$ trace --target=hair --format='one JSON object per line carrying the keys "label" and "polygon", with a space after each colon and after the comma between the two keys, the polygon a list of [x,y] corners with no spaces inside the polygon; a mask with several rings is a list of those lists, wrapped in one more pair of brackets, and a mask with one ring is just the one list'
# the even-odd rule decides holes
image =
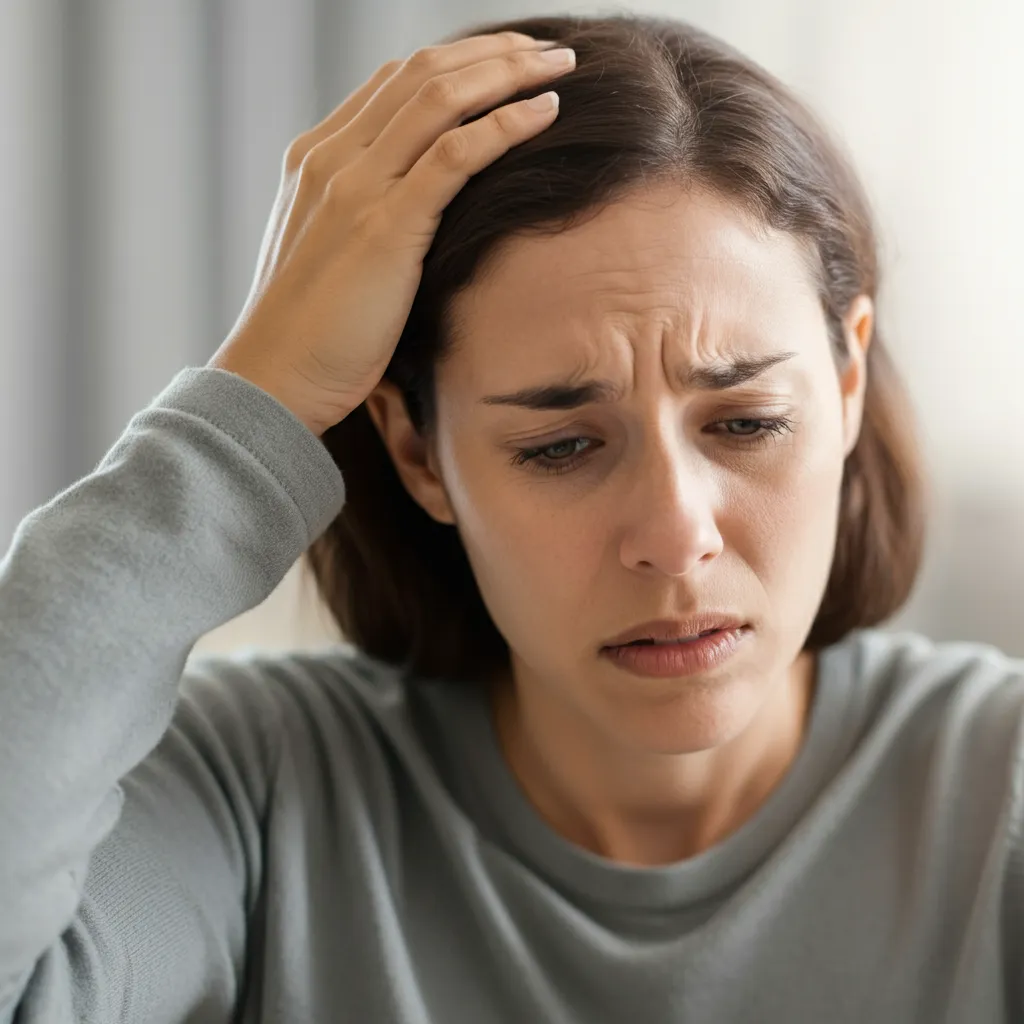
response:
{"label": "hair", "polygon": [[[669,181],[714,191],[767,225],[807,243],[837,369],[849,359],[841,320],[857,295],[878,296],[879,274],[876,237],[867,201],[849,162],[815,116],[775,77],[725,43],[681,21],[619,14],[600,17],[533,17],[474,26],[444,41],[510,29],[575,48],[577,67],[555,83],[562,102],[557,120],[474,175],[447,206],[423,265],[423,273],[408,318],[384,377],[400,389],[413,424],[424,435],[435,423],[434,369],[452,348],[451,302],[480,272],[501,242],[517,235],[561,231],[647,184]],[[408,494],[363,404],[322,436],[346,482],[346,502],[339,515],[307,552],[317,589],[345,638],[370,655],[421,676],[480,681],[508,669],[510,652],[484,604],[457,530],[430,517]],[[813,651],[837,642],[854,629],[878,624],[899,610],[913,588],[921,558],[924,533],[924,481],[909,400],[876,326],[868,351],[865,407],[858,441],[845,460],[834,554],[829,579],[803,649]],[[501,105],[544,91],[532,88],[503,100]]]}

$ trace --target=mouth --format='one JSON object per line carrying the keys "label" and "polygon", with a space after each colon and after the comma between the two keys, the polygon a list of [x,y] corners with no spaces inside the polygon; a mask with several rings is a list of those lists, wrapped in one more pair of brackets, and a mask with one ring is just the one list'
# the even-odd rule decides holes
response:
{"label": "mouth", "polygon": [[747,625],[724,624],[682,636],[665,636],[668,630],[664,630],[661,637],[641,636],[604,648],[601,656],[610,660],[616,668],[636,676],[660,678],[679,678],[712,671],[723,665],[744,646],[750,630]]}
{"label": "mouth", "polygon": [[749,629],[749,624],[742,618],[726,611],[708,611],[685,618],[652,620],[625,631],[605,642],[602,649],[615,649],[639,646],[666,646],[692,644],[720,633],[743,633]]}
{"label": "mouth", "polygon": [[688,636],[675,639],[665,640],[642,639],[634,640],[618,646],[640,646],[644,645],[655,646],[666,646],[690,643],[700,639],[722,631],[716,628],[712,628],[699,633]]}

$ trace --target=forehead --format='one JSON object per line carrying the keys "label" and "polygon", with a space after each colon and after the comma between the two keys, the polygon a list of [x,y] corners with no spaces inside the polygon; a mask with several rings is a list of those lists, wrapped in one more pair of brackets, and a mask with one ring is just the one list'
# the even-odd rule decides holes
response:
{"label": "forehead", "polygon": [[734,205],[716,195],[668,186],[635,194],[607,207],[590,220],[557,235],[510,238],[495,254],[483,275],[454,299],[451,311],[456,347],[449,372],[467,383],[489,382],[532,364],[567,369],[614,360],[616,350],[643,348],[646,339],[660,339],[691,361],[739,350],[750,352],[781,342],[788,348],[800,348],[794,333],[818,336],[823,320],[807,249],[791,235],[763,227]]}

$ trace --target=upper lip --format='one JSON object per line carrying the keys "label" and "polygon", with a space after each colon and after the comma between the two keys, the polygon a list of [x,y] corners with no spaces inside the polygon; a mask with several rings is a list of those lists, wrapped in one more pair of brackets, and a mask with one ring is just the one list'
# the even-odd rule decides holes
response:
{"label": "upper lip", "polygon": [[684,620],[659,619],[640,624],[627,630],[605,643],[603,647],[613,647],[639,640],[669,641],[691,636],[713,629],[730,629],[746,625],[744,621],[729,613],[711,611],[693,616]]}

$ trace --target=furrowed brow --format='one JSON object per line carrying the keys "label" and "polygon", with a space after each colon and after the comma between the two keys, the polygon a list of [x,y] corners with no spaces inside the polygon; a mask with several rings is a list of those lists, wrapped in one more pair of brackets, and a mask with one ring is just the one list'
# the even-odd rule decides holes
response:
{"label": "furrowed brow", "polygon": [[[511,393],[489,395],[479,399],[483,404],[516,406],[533,410],[567,410],[588,404],[613,402],[622,397],[622,389],[609,380],[585,380],[578,383],[558,382],[525,388]],[[684,373],[682,379],[687,388],[700,390],[725,390],[747,383],[774,366],[796,356],[796,352],[782,352],[758,358],[743,358],[691,368]]]}

